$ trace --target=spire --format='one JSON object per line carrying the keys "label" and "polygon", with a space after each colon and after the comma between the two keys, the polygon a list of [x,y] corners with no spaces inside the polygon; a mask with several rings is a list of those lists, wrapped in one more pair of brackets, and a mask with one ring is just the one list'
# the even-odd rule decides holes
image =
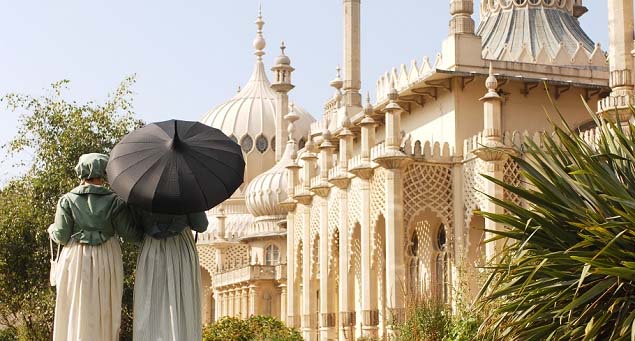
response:
{"label": "spire", "polygon": [[257,27],[257,37],[254,39],[253,44],[254,49],[256,50],[254,54],[256,55],[258,60],[261,61],[263,55],[265,55],[264,49],[266,46],[266,42],[263,36],[263,28],[265,23],[262,16],[262,7],[260,4],[259,10],[258,17],[255,23]]}

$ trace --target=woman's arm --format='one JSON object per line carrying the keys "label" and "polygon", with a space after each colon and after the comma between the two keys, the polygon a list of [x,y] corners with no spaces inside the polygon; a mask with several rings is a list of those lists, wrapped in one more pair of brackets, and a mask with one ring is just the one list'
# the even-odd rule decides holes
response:
{"label": "woman's arm", "polygon": [[208,226],[208,221],[207,216],[205,212],[200,212],[196,213],[188,214],[188,218],[189,224],[191,229],[197,232],[201,233],[206,231]]}
{"label": "woman's arm", "polygon": [[70,207],[70,203],[66,196],[62,196],[58,202],[55,216],[55,220],[53,224],[48,228],[48,232],[51,238],[57,243],[62,245],[66,245],[69,241],[73,231],[74,221]]}
{"label": "woman's arm", "polygon": [[124,241],[131,242],[141,242],[143,238],[143,230],[140,225],[136,222],[134,210],[119,198],[116,198],[114,204],[116,206],[113,212],[112,222],[116,232]]}

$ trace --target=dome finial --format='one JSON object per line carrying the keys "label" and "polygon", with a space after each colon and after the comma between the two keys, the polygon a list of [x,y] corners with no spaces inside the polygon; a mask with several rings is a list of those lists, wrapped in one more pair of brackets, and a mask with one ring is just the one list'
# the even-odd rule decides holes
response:
{"label": "dome finial", "polygon": [[254,39],[253,44],[254,49],[256,50],[254,54],[258,57],[258,60],[262,60],[262,56],[266,53],[263,51],[266,46],[266,42],[263,36],[263,28],[265,23],[262,16],[262,3],[259,7],[258,17],[255,23],[257,27],[257,37]]}

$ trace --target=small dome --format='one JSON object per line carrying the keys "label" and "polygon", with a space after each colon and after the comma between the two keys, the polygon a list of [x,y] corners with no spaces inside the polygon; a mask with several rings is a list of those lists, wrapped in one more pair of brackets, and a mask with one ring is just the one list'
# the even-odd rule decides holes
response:
{"label": "small dome", "polygon": [[286,55],[282,54],[276,58],[275,63],[277,65],[290,65],[291,63],[290,58]]}
{"label": "small dome", "polygon": [[288,198],[287,189],[287,167],[293,163],[292,156],[293,152],[293,148],[286,148],[283,156],[279,162],[269,170],[257,176],[251,181],[246,190],[245,200],[248,211],[256,218],[256,223],[260,220],[280,219],[281,216],[283,219],[287,212],[279,205]]}

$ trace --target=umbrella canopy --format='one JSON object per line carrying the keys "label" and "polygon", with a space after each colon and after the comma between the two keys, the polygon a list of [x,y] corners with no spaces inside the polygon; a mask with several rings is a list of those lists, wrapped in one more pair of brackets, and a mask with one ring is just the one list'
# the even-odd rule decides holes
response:
{"label": "umbrella canopy", "polygon": [[230,197],[243,181],[245,165],[240,146],[231,140],[219,130],[197,122],[171,120],[147,125],[128,134],[112,150],[106,171],[110,183],[114,191],[128,203],[156,213],[181,214],[205,211],[217,205]]}

